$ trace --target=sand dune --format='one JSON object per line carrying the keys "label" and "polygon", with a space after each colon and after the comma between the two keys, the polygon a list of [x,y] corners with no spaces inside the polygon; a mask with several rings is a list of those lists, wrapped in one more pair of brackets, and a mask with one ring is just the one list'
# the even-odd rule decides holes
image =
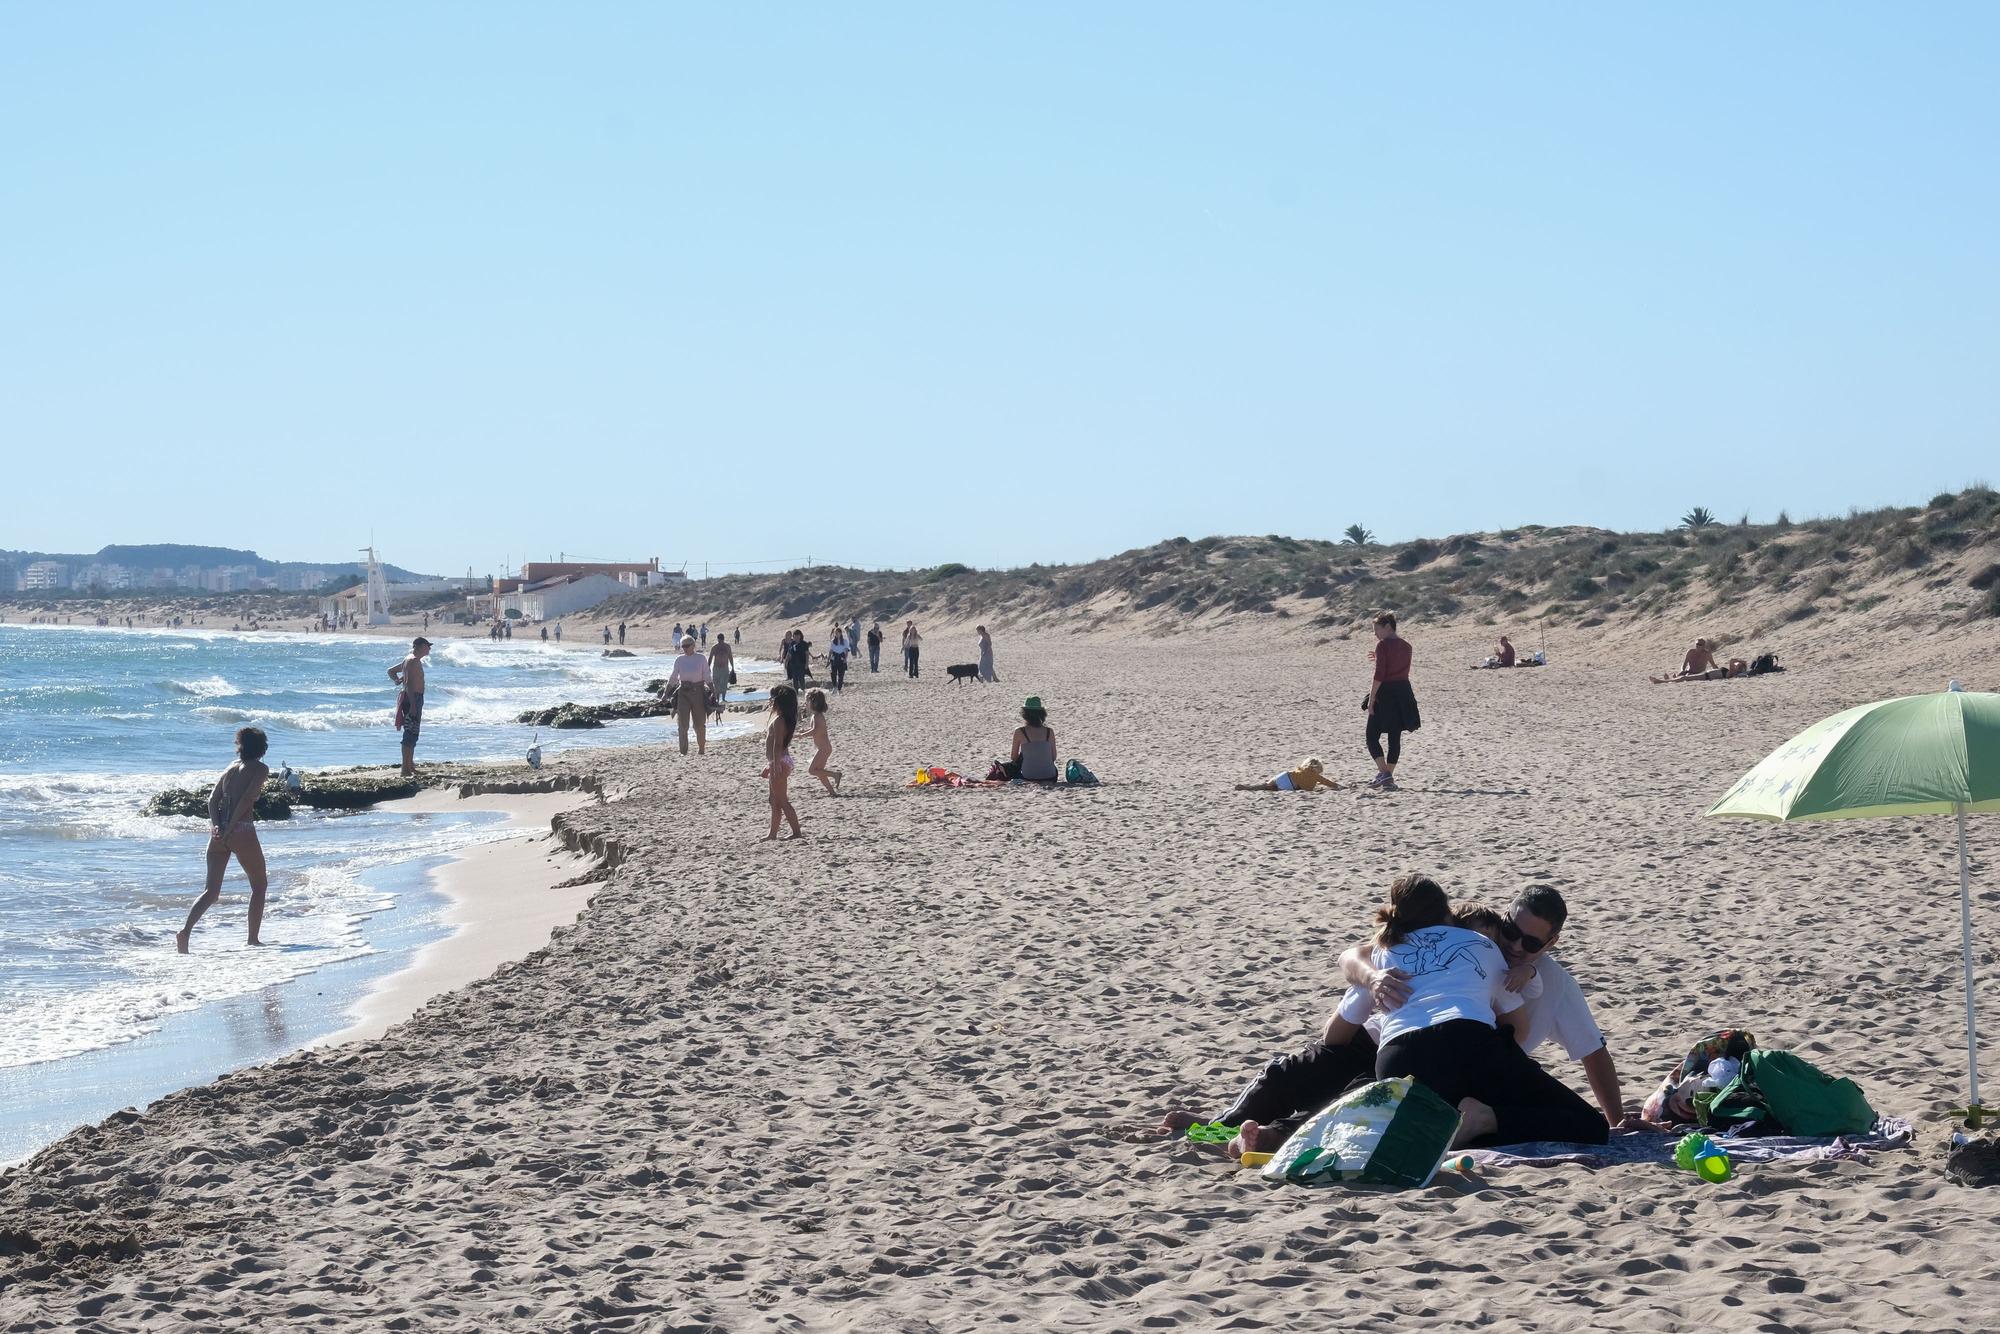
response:
{"label": "sand dune", "polygon": [[[1726,783],[1794,729],[1843,705],[1991,671],[1991,626],[1891,646],[1883,658],[1819,656],[1776,678],[1662,689],[1640,683],[1671,644],[1570,636],[1550,669],[1472,674],[1485,632],[1412,629],[1426,726],[1409,744],[1403,792],[1306,797],[1229,792],[1311,751],[1357,781],[1364,640],[1320,642],[1263,627],[1162,640],[1016,626],[999,637],[1000,687],[950,687],[937,669],[973,656],[962,630],[928,628],[924,680],[865,675],[836,705],[835,733],[852,796],[827,800],[797,785],[807,842],[766,846],[754,748],[736,742],[699,761],[653,750],[592,756],[622,798],[567,817],[627,852],[578,923],[521,963],[433,1003],[377,1040],[252,1069],[75,1134],[0,1180],[0,1318],[9,1329],[330,1328],[535,1330],[1097,1328],[1985,1329],[2000,1306],[1991,1199],[1945,1182],[1937,1146],[1962,1078],[1952,853],[1937,821],[1771,829],[1695,818]],[[1878,1108],[1919,1122],[1919,1147],[1857,1163],[1762,1166],[1717,1189],[1656,1168],[1525,1168],[1393,1196],[1273,1188],[1204,1154],[1139,1134],[1169,1104],[1219,1105],[1264,1057],[1309,1035],[1335,994],[1330,967],[1393,874],[1429,868],[1461,895],[1502,898],[1530,879],[1556,884],[1573,906],[1562,954],[1594,1000],[1633,1104],[1695,1034],[1734,1022],[1860,1080]],[[1063,745],[1107,781],[1096,791],[907,793],[899,785],[919,761],[982,771],[1029,690],[1047,699]],[[1991,981],[2000,884],[1980,851],[1981,968]]]}

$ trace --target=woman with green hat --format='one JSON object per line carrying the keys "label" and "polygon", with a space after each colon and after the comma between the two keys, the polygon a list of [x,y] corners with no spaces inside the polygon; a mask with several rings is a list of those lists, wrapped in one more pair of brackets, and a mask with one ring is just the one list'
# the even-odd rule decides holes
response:
{"label": "woman with green hat", "polygon": [[1028,781],[1053,783],[1058,779],[1056,735],[1046,724],[1047,713],[1039,696],[1028,696],[1021,711],[1023,726],[1017,728],[1013,736],[1011,757],[1007,768],[1011,777]]}

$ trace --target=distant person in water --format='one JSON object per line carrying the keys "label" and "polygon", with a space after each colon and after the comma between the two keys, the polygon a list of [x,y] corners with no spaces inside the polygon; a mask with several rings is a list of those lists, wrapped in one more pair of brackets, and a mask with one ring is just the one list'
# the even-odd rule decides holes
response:
{"label": "distant person in water", "polygon": [[769,780],[770,825],[766,841],[777,839],[781,823],[789,823],[793,840],[803,837],[796,812],[789,799],[788,782],[795,763],[788,750],[798,728],[798,694],[791,685],[776,685],[770,691],[765,739],[767,766],[762,775]]}
{"label": "distant person in water", "polygon": [[828,768],[827,763],[833,752],[828,726],[828,700],[824,691],[816,689],[807,692],[806,699],[810,715],[810,738],[816,748],[807,773],[820,781],[830,796],[839,796],[842,771]]}
{"label": "distant person in water", "polygon": [[415,775],[414,755],[420,732],[425,686],[425,671],[424,660],[432,648],[428,638],[420,636],[413,640],[410,653],[402,662],[388,669],[388,677],[400,687],[396,709],[395,724],[402,733],[402,772],[405,777]]}
{"label": "distant person in water", "polygon": [[266,734],[257,727],[239,728],[235,736],[238,760],[222,772],[208,799],[209,834],[205,888],[175,938],[177,952],[189,953],[191,933],[206,911],[217,902],[228,861],[234,855],[252,889],[249,907],[247,941],[252,946],[261,945],[260,930],[268,884],[265,859],[254,826],[254,808],[270,772],[263,759],[269,744]]}
{"label": "distant person in water", "polygon": [[[1376,641],[1374,674],[1365,703],[1367,718],[1365,729],[1366,746],[1378,769],[1369,785],[1383,790],[1395,790],[1394,771],[1400,757],[1402,733],[1418,731],[1421,719],[1409,677],[1413,654],[1410,643],[1399,636],[1395,615],[1384,611],[1375,620]],[[1386,754],[1382,742],[1387,735]]]}
{"label": "distant person in water", "polygon": [[1280,773],[1270,780],[1260,783],[1235,785],[1237,791],[1250,791],[1311,792],[1318,788],[1338,789],[1339,783],[1324,776],[1324,762],[1316,757],[1303,760],[1296,768]]}

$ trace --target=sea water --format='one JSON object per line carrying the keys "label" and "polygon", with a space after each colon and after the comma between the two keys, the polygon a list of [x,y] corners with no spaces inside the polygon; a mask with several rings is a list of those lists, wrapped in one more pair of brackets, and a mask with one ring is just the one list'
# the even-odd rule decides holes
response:
{"label": "sea water", "polygon": [[[271,873],[262,948],[244,943],[245,883],[232,861],[220,904],[202,920],[190,956],[176,954],[171,938],[203,884],[206,820],[143,815],[146,799],[167,786],[208,787],[233,757],[233,731],[254,724],[269,734],[271,768],[313,769],[400,760],[388,667],[402,658],[400,641],[371,636],[0,626],[0,1120],[0,1163],[88,1117],[304,1044],[345,1026],[344,1010],[371,982],[444,933],[425,873],[467,845],[504,836],[498,814],[317,813],[306,809],[258,828]],[[534,731],[514,718],[527,709],[632,698],[671,665],[662,654],[617,659],[537,641],[440,640],[429,658],[420,760],[521,760]],[[546,759],[574,749],[669,739],[672,720],[647,718],[585,732],[541,732]],[[214,1050],[164,1052],[177,1041]]]}

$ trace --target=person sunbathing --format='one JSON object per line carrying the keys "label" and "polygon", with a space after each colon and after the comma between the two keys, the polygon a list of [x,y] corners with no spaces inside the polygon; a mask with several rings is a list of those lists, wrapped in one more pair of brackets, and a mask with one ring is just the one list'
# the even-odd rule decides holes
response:
{"label": "person sunbathing", "polygon": [[1266,782],[1234,785],[1237,791],[1251,791],[1310,792],[1320,787],[1339,789],[1339,783],[1324,776],[1322,760],[1316,757],[1304,759],[1296,768],[1278,774]]}
{"label": "person sunbathing", "polygon": [[1722,679],[1730,675],[1730,669],[1719,665],[1705,638],[1698,638],[1692,648],[1686,653],[1681,669],[1676,673],[1664,676],[1650,678],[1652,683],[1659,684],[1698,680]]}

